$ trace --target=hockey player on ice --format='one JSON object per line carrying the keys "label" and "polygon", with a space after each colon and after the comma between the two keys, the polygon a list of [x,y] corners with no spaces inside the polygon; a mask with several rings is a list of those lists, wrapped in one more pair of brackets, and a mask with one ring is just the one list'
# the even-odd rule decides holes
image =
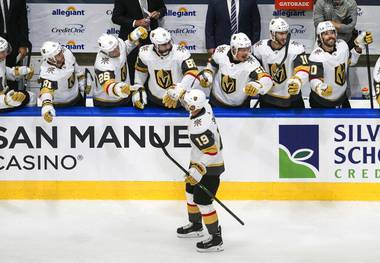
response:
{"label": "hockey player on ice", "polygon": [[309,62],[304,47],[301,43],[288,39],[289,27],[288,23],[283,18],[275,18],[270,21],[269,28],[271,39],[261,40],[254,45],[253,49],[253,53],[256,58],[260,60],[265,70],[270,73],[274,83],[273,88],[266,94],[260,97],[260,108],[305,108],[301,90],[302,86],[309,82]]}
{"label": "hockey player on ice", "polygon": [[310,65],[310,80],[311,92],[309,98],[311,108],[350,108],[349,102],[346,95],[347,83],[347,78],[348,66],[356,64],[363,49],[365,44],[371,44],[373,41],[371,32],[362,32],[354,41],[356,46],[349,51],[348,46],[344,40],[337,39],[337,33],[335,28],[331,21],[319,22],[317,29],[317,46],[312,52],[309,57]]}
{"label": "hockey player on ice", "polygon": [[178,100],[183,97],[185,91],[194,88],[201,86],[206,87],[210,84],[203,78],[203,74],[200,74],[196,65],[189,51],[184,47],[173,43],[170,33],[163,28],[159,27],[150,33],[150,39],[152,44],[141,47],[139,52],[135,67],[135,84],[136,88],[143,88],[147,83],[147,93],[149,102],[157,106],[163,106],[169,108],[175,108],[180,107]]}
{"label": "hockey player on ice", "polygon": [[205,77],[208,81],[213,83],[210,95],[210,102],[212,106],[237,107],[250,107],[251,96],[262,95],[267,93],[271,88],[273,84],[271,77],[263,68],[258,60],[251,55],[252,51],[252,45],[250,40],[246,34],[242,33],[238,33],[231,36],[230,45],[221,45],[217,47],[208,64],[204,72]]}
{"label": "hockey player on ice", "polygon": [[133,90],[130,84],[127,61],[127,56],[139,43],[139,39],[147,39],[148,33],[146,29],[142,27],[139,27],[130,33],[128,39],[125,41],[112,35],[103,34],[98,40],[99,51],[97,54],[94,67],[96,76],[96,86],[93,98],[94,102],[94,106],[112,107],[117,106],[126,106],[132,96],[132,103],[136,108],[143,109],[146,102],[146,95],[141,86],[141,90]]}
{"label": "hockey player on ice", "polygon": [[188,125],[188,129],[191,147],[191,158],[189,173],[185,180],[186,184],[186,193],[188,216],[190,223],[177,229],[177,236],[181,238],[191,238],[203,236],[203,231],[202,219],[210,236],[209,238],[196,244],[196,247],[199,252],[223,251],[223,242],[217,214],[211,199],[201,188],[196,186],[199,183],[203,184],[207,189],[215,195],[217,192],[220,182],[220,176],[224,171],[224,162],[222,154],[222,142],[212,109],[206,99],[204,92],[200,90],[194,89],[185,93],[182,102],[184,106],[190,113]]}
{"label": "hockey player on ice", "polygon": [[11,52],[11,48],[8,42],[4,38],[0,37],[0,111],[8,111],[15,108],[25,105],[31,100],[36,99],[33,93],[21,91],[17,91],[10,89],[7,85],[7,80],[17,80],[23,77],[30,79],[34,73],[33,69],[25,66],[18,66],[10,68],[6,66],[6,58]]}

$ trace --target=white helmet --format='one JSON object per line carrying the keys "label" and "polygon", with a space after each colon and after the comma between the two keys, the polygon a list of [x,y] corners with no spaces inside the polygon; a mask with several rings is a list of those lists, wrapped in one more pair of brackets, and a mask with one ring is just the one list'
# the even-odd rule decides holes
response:
{"label": "white helmet", "polygon": [[278,32],[285,32],[289,31],[289,24],[282,18],[273,18],[275,19],[271,19],[269,26],[269,30],[271,35],[271,38],[274,42],[275,40],[275,33]]}
{"label": "white helmet", "polygon": [[51,60],[49,61],[55,62],[55,56],[59,54],[62,50],[62,46],[57,42],[49,41],[45,41],[47,42],[44,42],[40,50],[41,52],[42,57],[46,60]]}
{"label": "white helmet", "polygon": [[197,89],[193,89],[191,90],[186,92],[183,99],[185,106],[186,109],[191,112],[196,110],[201,109],[206,105],[207,101],[205,93],[202,91]]}
{"label": "white helmet", "polygon": [[320,22],[317,27],[317,34],[319,41],[322,41],[322,33],[329,31],[334,31],[336,34],[336,29],[332,22],[330,21],[322,21],[324,22]]}
{"label": "white helmet", "polygon": [[118,47],[119,43],[119,40],[115,36],[107,34],[103,34],[97,39],[99,49],[103,52],[107,54],[107,55]]}
{"label": "white helmet", "polygon": [[239,48],[251,48],[252,46],[251,40],[249,38],[246,34],[242,33],[238,33],[232,35],[230,43],[231,51],[231,52],[235,59]]}
{"label": "white helmet", "polygon": [[[159,45],[166,44],[172,41],[172,39],[170,33],[166,30],[163,28],[159,27],[150,32],[150,39],[154,46],[157,52],[159,53],[159,49]],[[160,52],[160,54],[164,56],[168,54],[169,54],[170,50],[167,51],[169,52],[162,54]]]}
{"label": "white helmet", "polygon": [[322,21],[324,22],[320,22],[317,27],[317,35],[319,35],[319,36],[323,33],[329,31],[335,31],[336,33],[336,29],[335,27],[331,21]]}

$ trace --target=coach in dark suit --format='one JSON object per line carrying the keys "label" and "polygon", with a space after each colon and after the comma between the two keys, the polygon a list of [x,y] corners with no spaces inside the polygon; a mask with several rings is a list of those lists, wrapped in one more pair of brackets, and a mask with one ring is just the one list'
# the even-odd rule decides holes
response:
{"label": "coach in dark suit", "polygon": [[216,47],[223,44],[229,44],[232,34],[242,32],[246,34],[250,38],[252,43],[255,43],[260,40],[260,32],[261,28],[260,19],[260,14],[257,5],[256,0],[209,0],[208,9],[207,11],[205,32],[206,36],[206,47],[209,53],[213,53]]}
{"label": "coach in dark suit", "polygon": [[29,45],[27,13],[26,2],[25,0],[0,0],[0,35],[8,41],[12,47],[12,52],[7,58],[6,62],[7,66],[11,67],[16,65],[16,57],[21,53],[21,59],[25,57],[27,53],[27,48]]}
{"label": "coach in dark suit", "polygon": [[[158,20],[164,16],[166,12],[166,7],[163,0],[115,0],[112,18],[113,23],[120,25],[120,30],[119,37],[125,41],[128,37],[129,33],[133,31],[137,26],[142,26],[148,29],[153,30],[158,27]],[[137,58],[138,52],[138,48],[135,48],[128,56],[128,63],[130,75],[131,83],[134,84],[134,65]],[[149,38],[141,44],[149,43]],[[149,13],[149,14],[145,11],[146,9]]]}

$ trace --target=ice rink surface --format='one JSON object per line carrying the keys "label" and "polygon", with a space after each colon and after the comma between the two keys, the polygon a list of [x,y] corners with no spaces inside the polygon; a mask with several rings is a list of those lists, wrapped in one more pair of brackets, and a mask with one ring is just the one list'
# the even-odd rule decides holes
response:
{"label": "ice rink surface", "polygon": [[380,256],[379,244],[380,238],[380,202],[354,202],[238,201],[225,202],[229,207],[245,221],[246,225],[241,226],[218,205],[219,217],[222,226],[225,251],[219,253],[203,254],[196,252],[194,243],[200,239],[178,239],[175,233],[176,227],[187,223],[185,203],[180,201],[0,201],[0,263],[51,263],[62,262],[115,263],[122,262],[157,263],[200,262],[214,263],[234,262],[281,263],[374,263],[379,262]]}

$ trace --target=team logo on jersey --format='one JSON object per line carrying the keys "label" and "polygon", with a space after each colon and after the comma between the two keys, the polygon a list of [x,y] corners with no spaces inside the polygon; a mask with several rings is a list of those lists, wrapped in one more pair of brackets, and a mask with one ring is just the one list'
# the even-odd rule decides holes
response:
{"label": "team logo on jersey", "polygon": [[50,67],[48,68],[47,69],[47,73],[49,74],[53,74],[55,71],[55,67]]}
{"label": "team logo on jersey", "polygon": [[224,92],[228,94],[230,94],[236,91],[236,79],[232,78],[231,77],[227,75],[221,74],[221,86]]}
{"label": "team logo on jersey", "polygon": [[68,88],[70,89],[74,86],[76,78],[75,75],[75,73],[73,73],[68,80]]}
{"label": "team logo on jersey", "polygon": [[172,86],[173,84],[173,80],[172,75],[170,70],[166,70],[160,69],[162,70],[155,70],[155,74],[156,82],[158,86],[164,89],[166,89]]}
{"label": "team logo on jersey", "polygon": [[196,119],[194,122],[194,127],[198,127],[202,126],[202,119]]}
{"label": "team logo on jersey", "polygon": [[279,177],[283,179],[316,178],[319,168],[319,129],[318,125],[279,125]]}
{"label": "team logo on jersey", "polygon": [[219,53],[223,53],[226,49],[226,47],[225,46],[221,46],[217,48],[216,52]]}
{"label": "team logo on jersey", "polygon": [[128,69],[127,71],[127,66],[125,63],[121,68],[121,81],[126,81],[127,77]]}
{"label": "team logo on jersey", "polygon": [[269,63],[270,73],[273,79],[276,83],[280,84],[286,80],[287,78],[286,70],[285,68],[285,64],[282,65],[280,69],[279,66],[279,65],[275,63],[276,64],[270,64]]}
{"label": "team logo on jersey", "polygon": [[343,63],[335,67],[335,81],[337,85],[343,86],[345,84],[346,80],[346,72],[345,63]]}

